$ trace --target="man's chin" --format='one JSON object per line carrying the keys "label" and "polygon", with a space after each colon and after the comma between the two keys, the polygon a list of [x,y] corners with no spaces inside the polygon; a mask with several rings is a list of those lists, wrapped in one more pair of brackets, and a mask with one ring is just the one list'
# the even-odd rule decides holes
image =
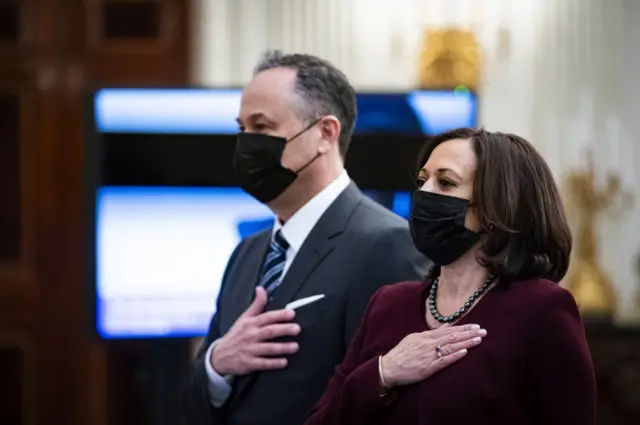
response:
{"label": "man's chin", "polygon": [[301,179],[297,179],[276,198],[266,204],[279,218],[286,220],[298,210],[303,205],[298,205],[300,201],[306,198],[304,186],[299,180]]}

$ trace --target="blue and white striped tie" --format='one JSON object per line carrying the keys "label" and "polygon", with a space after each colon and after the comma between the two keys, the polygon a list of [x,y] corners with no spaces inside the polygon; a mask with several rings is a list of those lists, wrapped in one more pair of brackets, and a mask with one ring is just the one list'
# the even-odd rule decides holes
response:
{"label": "blue and white striped tie", "polygon": [[280,284],[286,260],[286,252],[290,245],[282,235],[279,229],[274,235],[263,266],[263,272],[260,281],[260,286],[264,287],[268,295],[271,295]]}

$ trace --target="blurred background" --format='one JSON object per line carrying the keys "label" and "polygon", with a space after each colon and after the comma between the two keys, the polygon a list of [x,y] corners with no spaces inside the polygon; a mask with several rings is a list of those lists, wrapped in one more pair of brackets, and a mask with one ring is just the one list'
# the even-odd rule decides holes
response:
{"label": "blurred background", "polygon": [[[599,386],[599,425],[640,424],[640,170],[640,83],[640,2],[636,0],[41,0],[0,0],[0,425],[75,425],[176,424],[176,395],[181,377],[214,309],[218,280],[228,254],[206,244],[213,238],[224,238],[230,250],[242,237],[270,224],[269,213],[235,189],[230,159],[239,94],[261,52],[269,48],[315,54],[330,60],[347,74],[357,90],[361,116],[347,167],[354,180],[377,200],[401,215],[407,215],[414,150],[430,133],[457,126],[478,126],[516,133],[530,140],[547,160],[563,192],[574,230],[575,246],[571,270],[563,284],[573,292],[584,314]],[[173,246],[159,247],[158,239],[170,236]]]}

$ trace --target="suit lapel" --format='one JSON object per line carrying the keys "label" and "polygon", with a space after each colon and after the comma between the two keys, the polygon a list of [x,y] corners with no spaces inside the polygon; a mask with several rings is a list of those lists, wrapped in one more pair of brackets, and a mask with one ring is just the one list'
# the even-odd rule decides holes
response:
{"label": "suit lapel", "polygon": [[301,288],[309,276],[328,254],[333,250],[334,244],[339,235],[337,233],[333,239],[329,236],[313,235],[313,230],[296,256],[279,287],[274,292],[272,301],[267,306],[267,310],[276,310],[284,308],[294,297]]}
{"label": "suit lapel", "polygon": [[280,286],[274,292],[273,299],[266,308],[270,311],[284,308],[297,294],[311,274],[329,254],[338,242],[341,235],[345,229],[349,218],[362,195],[352,182],[339,196],[321,217],[312,230],[296,255]]}
{"label": "suit lapel", "polygon": [[255,288],[257,284],[263,263],[264,257],[268,248],[271,237],[271,229],[256,236],[256,240],[251,244],[246,255],[247,260],[242,262],[242,270],[238,273],[238,277],[231,283],[233,286],[232,292],[235,294],[230,298],[237,301],[226,305],[225,308],[229,313],[224,315],[231,320],[222,327],[225,331],[230,328],[233,323],[248,307],[254,299],[255,295]]}

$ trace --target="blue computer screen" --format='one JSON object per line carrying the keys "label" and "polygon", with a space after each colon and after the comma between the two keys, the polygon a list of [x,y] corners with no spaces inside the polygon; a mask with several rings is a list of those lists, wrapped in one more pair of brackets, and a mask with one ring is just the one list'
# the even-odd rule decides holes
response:
{"label": "blue computer screen", "polygon": [[[134,133],[213,134],[218,135],[235,134],[239,131],[236,119],[240,108],[241,90],[237,89],[103,89],[95,94],[94,103],[96,128],[102,133]],[[459,127],[475,127],[477,117],[477,98],[470,91],[415,91],[404,93],[360,93],[356,94],[358,110],[355,133],[360,134],[379,132],[410,135],[435,134]]]}

